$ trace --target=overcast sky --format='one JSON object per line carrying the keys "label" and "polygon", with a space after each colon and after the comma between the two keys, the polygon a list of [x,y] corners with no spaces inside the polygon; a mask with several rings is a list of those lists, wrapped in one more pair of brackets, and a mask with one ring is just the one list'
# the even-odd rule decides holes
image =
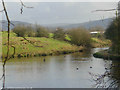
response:
{"label": "overcast sky", "polygon": [[[25,2],[24,4],[27,6],[31,6],[35,7],[31,9],[25,8],[24,7],[24,11],[22,15],[20,13],[20,8],[21,6],[19,2],[6,2],[6,5],[10,19],[10,20],[17,21],[22,21],[32,23],[37,23],[42,25],[47,24],[51,24],[68,23],[80,23],[90,21],[97,20],[101,19],[108,18],[115,16],[115,11],[107,12],[98,12],[92,13],[90,12],[99,9],[110,9],[117,8],[117,2]],[[2,14],[2,20],[4,20],[4,14]]]}

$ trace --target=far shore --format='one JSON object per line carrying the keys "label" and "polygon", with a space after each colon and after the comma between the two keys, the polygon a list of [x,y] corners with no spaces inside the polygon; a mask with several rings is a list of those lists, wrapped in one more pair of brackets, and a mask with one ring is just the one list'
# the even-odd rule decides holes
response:
{"label": "far shore", "polygon": [[108,60],[120,60],[120,55],[114,54],[110,54],[108,50],[109,49],[101,51],[100,51],[93,54],[94,57],[98,58],[102,58]]}
{"label": "far shore", "polygon": [[[70,43],[66,41],[61,41],[51,38],[39,37],[41,38],[37,37],[24,37],[26,38],[21,37],[17,37],[15,33],[11,32],[10,39],[10,46],[9,57],[13,58],[18,57],[28,57],[45,56],[50,56],[55,55],[66,54],[78,52],[82,52],[86,49],[89,47],[79,46],[75,45]],[[110,43],[109,40],[101,40],[96,38],[92,38],[92,47],[90,48],[103,47],[107,47],[109,44]],[[4,58],[6,57],[7,51],[7,32],[2,32],[2,56],[0,57]]]}

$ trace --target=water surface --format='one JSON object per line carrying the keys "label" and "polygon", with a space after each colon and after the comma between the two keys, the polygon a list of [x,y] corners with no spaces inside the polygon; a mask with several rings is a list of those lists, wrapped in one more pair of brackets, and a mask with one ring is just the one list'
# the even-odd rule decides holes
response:
{"label": "water surface", "polygon": [[[105,65],[109,64],[113,61],[111,61],[95,58],[92,55],[92,53],[98,51],[102,49],[100,48],[96,48],[96,49],[85,51],[87,52],[81,53],[77,53],[64,55],[54,56],[41,57],[23,58],[18,58],[12,59],[6,63],[6,81],[5,86],[8,87],[24,87],[43,88],[91,88],[94,83],[95,85],[95,82],[92,82],[91,79],[89,72],[97,74],[103,74],[105,71]],[[2,85],[2,83],[0,80],[0,85]],[[0,70],[2,70],[2,66],[1,68]],[[1,71],[0,71],[1,73],[3,72]],[[45,63],[44,61],[45,58]],[[104,47],[103,49],[105,49]],[[77,69],[78,67],[78,71]]]}

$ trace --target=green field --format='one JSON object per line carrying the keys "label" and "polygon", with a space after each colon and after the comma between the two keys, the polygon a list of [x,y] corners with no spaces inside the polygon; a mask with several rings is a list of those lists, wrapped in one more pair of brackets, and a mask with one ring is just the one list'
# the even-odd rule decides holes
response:
{"label": "green field", "polygon": [[[14,48],[12,47],[15,47],[15,52],[14,57],[23,57],[38,56],[45,56],[47,55],[62,54],[70,53],[81,50],[82,48],[83,47],[79,47],[75,45],[71,45],[70,43],[63,41],[59,41],[52,38],[38,37],[24,37],[28,40],[26,40],[22,37],[17,37],[15,33],[11,32],[10,35],[10,51],[9,56],[11,56],[14,52]],[[7,32],[1,32],[0,33],[2,33],[2,56],[3,58],[6,57],[7,51]]]}

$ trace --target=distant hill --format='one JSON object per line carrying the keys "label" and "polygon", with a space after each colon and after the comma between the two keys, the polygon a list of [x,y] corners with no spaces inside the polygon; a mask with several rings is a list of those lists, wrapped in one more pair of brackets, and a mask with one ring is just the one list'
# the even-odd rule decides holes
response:
{"label": "distant hill", "polygon": [[[11,21],[12,24],[10,25],[10,29],[13,29],[15,27],[13,26],[20,25],[31,25],[31,23],[24,22],[18,21]],[[2,30],[5,31],[7,30],[7,25],[8,27],[7,22],[8,21],[3,20],[1,21],[0,22],[1,27],[2,25]],[[15,25],[12,25],[13,24]]]}
{"label": "distant hill", "polygon": [[111,22],[112,22],[113,18],[109,18],[107,19],[101,20],[97,20],[89,22],[82,23],[72,24],[64,24],[66,25],[62,24],[57,24],[49,25],[46,27],[51,28],[55,28],[60,27],[66,29],[75,28],[80,27],[84,27],[88,29],[92,27],[99,26],[103,27],[105,30]]}
{"label": "distant hill", "polygon": [[[47,25],[43,25],[43,26],[51,29],[51,30],[55,29],[54,30],[58,27],[60,27],[66,29],[75,28],[80,27],[84,27],[88,29],[92,27],[99,26],[103,27],[105,30],[111,22],[112,22],[113,18],[109,18],[107,19],[101,20],[97,20],[89,22],[81,23],[73,24],[69,24],[65,23],[64,25],[64,23],[60,24],[55,24]],[[33,25],[33,24],[25,22],[17,21],[12,21],[10,22],[14,24],[14,26],[12,25],[10,25],[10,28],[13,29],[14,27],[15,26],[19,24],[22,25]],[[2,30],[6,31],[7,29],[7,21],[2,20],[1,22],[0,20],[0,24],[2,25]]]}

